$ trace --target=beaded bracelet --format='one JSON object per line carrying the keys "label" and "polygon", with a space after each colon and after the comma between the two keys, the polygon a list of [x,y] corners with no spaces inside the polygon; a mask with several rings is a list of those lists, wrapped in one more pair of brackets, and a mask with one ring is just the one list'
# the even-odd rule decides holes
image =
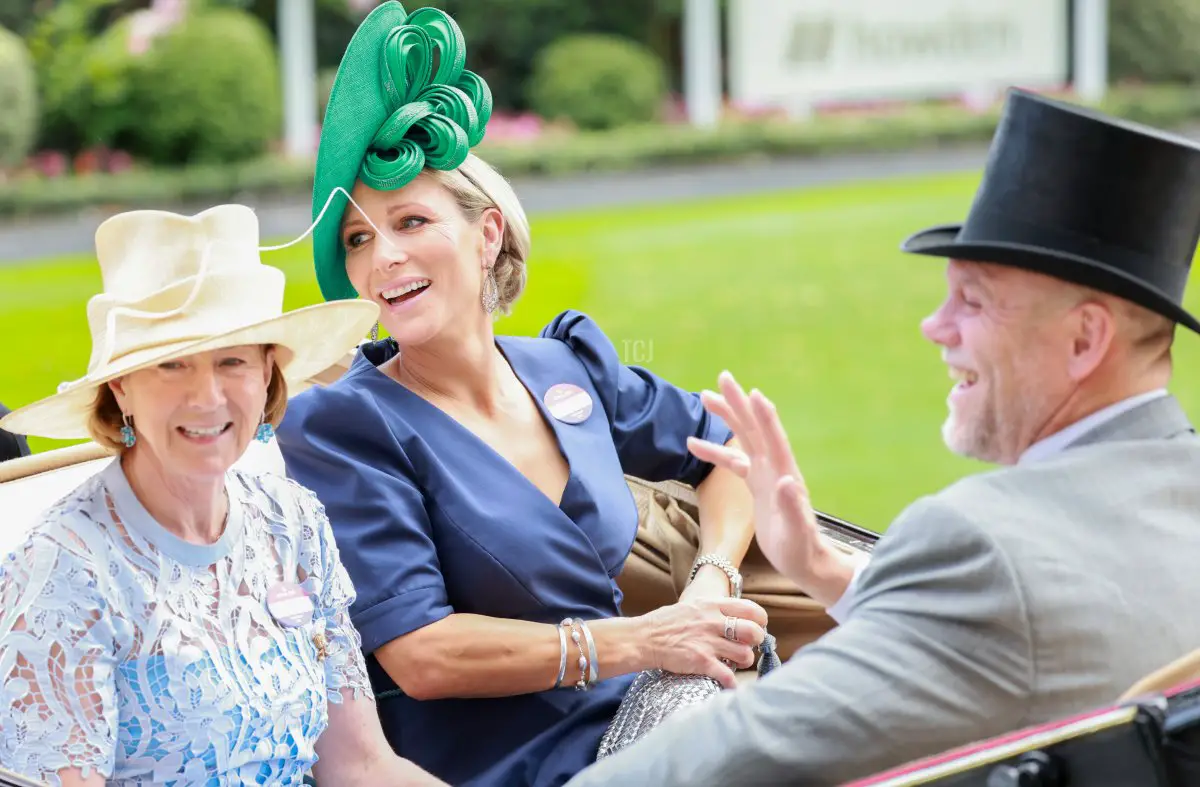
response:
{"label": "beaded bracelet", "polygon": [[570,627],[571,631],[571,638],[575,643],[579,650],[579,656],[578,663],[580,671],[580,678],[574,687],[578,690],[586,690],[589,686],[588,682],[589,672],[589,663],[580,634],[575,627],[575,623],[581,623],[577,618],[567,618],[563,620],[561,625]]}

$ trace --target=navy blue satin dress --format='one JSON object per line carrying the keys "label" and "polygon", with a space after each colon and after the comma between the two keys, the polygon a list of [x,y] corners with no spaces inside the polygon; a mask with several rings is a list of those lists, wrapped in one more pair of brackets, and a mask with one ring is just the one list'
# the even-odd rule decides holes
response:
{"label": "navy blue satin dress", "polygon": [[[622,596],[616,582],[637,533],[637,512],[624,473],[650,480],[676,479],[697,485],[712,468],[687,452],[688,435],[725,443],[732,435],[725,423],[705,411],[697,397],[640,368],[623,365],[611,341],[587,315],[568,311],[555,318],[537,337],[498,337],[496,343],[551,425],[571,470],[560,506],[555,504],[504,458],[456,421],[375,368],[398,351],[391,339],[364,345],[348,373],[329,387],[311,389],[293,398],[278,436],[290,476],[317,493],[328,513],[341,554],[358,594],[351,617],[361,635],[375,692],[393,694],[378,701],[385,736],[399,754],[453,785],[559,786],[594,760],[598,744],[633,676],[604,680],[585,693],[571,687],[503,698],[418,700],[403,695],[371,654],[387,642],[457,612],[554,624],[569,616],[591,619],[621,615]],[[542,401],[552,385],[566,382],[583,388],[594,402],[590,416],[578,424],[555,419]]]}

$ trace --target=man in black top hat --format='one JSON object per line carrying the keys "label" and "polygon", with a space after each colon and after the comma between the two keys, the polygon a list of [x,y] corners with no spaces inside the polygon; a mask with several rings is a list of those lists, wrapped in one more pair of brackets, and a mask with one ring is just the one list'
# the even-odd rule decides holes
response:
{"label": "man in black top hat", "polygon": [[[0,429],[0,462],[30,455],[30,450],[26,440],[23,436],[15,435],[4,430]],[[0,402],[0,419],[11,411]]]}
{"label": "man in black top hat", "polygon": [[1113,702],[1140,677],[1200,646],[1200,620],[1191,603],[1200,593],[1200,441],[1177,400],[1167,392],[1175,327],[1200,328],[1183,304],[1184,287],[1200,233],[1200,145],[1019,90],[1009,95],[974,203],[964,223],[929,229],[903,241],[906,252],[946,258],[948,295],[921,326],[955,378],[943,435],[949,449],[1002,467],[967,478],[906,508],[879,541],[869,562],[857,565],[818,535],[808,494],[771,402],[722,375],[720,396],[706,397],[706,407],[730,421],[742,451],[696,441],[691,451],[743,475],[755,494],[757,541],[776,567],[827,608],[840,625],[764,678],[721,695],[685,718],[669,719],[638,742],[583,772],[570,786],[621,784],[681,785],[838,784],[957,746]]}

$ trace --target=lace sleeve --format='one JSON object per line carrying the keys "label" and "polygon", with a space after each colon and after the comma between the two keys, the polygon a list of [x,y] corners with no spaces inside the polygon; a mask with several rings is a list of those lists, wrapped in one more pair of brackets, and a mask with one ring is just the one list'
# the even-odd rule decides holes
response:
{"label": "lace sleeve", "polygon": [[350,619],[349,609],[355,599],[355,592],[347,571],[342,563],[329,521],[323,506],[312,491],[306,490],[302,503],[307,514],[311,517],[318,541],[322,579],[319,602],[320,611],[326,619],[327,655],[325,661],[328,699],[332,702],[341,702],[343,689],[350,689],[355,699],[362,697],[374,698],[366,671],[360,636]]}
{"label": "lace sleeve", "polygon": [[59,769],[78,767],[85,779],[96,771],[107,779],[114,771],[117,722],[114,687],[115,644],[111,610],[100,587],[97,574],[81,543],[69,536],[58,538],[39,532],[0,565],[0,759],[7,768],[57,785]]}

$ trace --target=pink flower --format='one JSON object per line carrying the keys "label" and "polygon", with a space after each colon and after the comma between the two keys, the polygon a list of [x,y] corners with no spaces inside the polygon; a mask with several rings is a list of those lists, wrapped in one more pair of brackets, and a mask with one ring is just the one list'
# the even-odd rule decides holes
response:
{"label": "pink flower", "polygon": [[108,156],[106,170],[111,173],[118,173],[126,171],[132,168],[134,163],[132,156],[126,151],[119,150],[111,152]]}
{"label": "pink flower", "polygon": [[68,171],[69,163],[68,157],[60,151],[47,150],[36,153],[32,160],[34,168],[45,177],[52,178],[62,176]]}

